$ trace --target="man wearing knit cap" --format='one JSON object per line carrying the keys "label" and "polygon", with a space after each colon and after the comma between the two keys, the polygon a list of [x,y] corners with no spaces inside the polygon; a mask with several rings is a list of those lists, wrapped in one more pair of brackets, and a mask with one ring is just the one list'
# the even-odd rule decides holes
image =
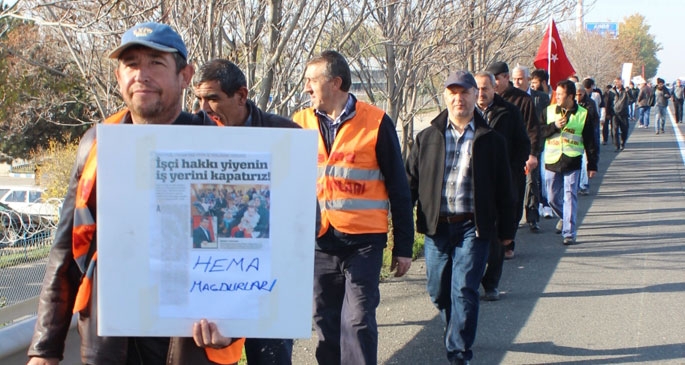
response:
{"label": "man wearing knit cap", "polygon": [[432,121],[430,126],[419,133],[406,164],[412,200],[417,207],[417,231],[425,234],[425,250],[428,292],[434,305],[438,308],[445,323],[444,342],[450,364],[468,364],[473,355],[471,348],[475,339],[479,305],[479,287],[488,257],[490,239],[499,239],[504,246],[512,241],[515,229],[513,202],[511,194],[511,180],[505,139],[489,127],[481,115],[475,111],[477,96],[477,85],[473,76],[465,71],[457,71],[446,78],[443,96],[447,108]]}

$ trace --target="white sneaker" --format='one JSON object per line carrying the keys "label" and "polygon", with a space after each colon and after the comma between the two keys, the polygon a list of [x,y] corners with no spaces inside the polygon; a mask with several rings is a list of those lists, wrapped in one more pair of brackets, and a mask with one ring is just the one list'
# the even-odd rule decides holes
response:
{"label": "white sneaker", "polygon": [[543,208],[543,214],[544,218],[550,219],[548,218],[553,218],[553,212],[551,208],[552,207],[546,206],[544,207]]}

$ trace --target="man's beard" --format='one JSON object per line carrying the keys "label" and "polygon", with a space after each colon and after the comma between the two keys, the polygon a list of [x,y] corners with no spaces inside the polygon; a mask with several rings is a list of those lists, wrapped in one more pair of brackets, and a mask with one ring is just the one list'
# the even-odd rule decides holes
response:
{"label": "man's beard", "polygon": [[142,120],[136,120],[136,123],[153,124],[167,123],[167,121],[163,121],[165,113],[169,113],[172,108],[171,106],[165,106],[160,98],[152,102],[148,101],[143,102],[139,100],[135,103],[130,97],[129,100],[124,100],[133,114]]}

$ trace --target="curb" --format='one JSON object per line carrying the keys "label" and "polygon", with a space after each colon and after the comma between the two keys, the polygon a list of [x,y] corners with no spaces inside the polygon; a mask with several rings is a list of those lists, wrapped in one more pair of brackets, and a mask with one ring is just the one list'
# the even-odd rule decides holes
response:
{"label": "curb", "polygon": [[18,178],[35,178],[35,174],[31,173],[14,173],[10,172],[8,173],[9,177]]}

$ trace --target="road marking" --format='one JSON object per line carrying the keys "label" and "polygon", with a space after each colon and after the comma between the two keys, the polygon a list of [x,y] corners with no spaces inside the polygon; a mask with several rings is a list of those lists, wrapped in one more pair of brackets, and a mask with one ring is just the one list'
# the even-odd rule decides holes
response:
{"label": "road marking", "polygon": [[679,149],[684,166],[685,164],[685,139],[682,134],[670,111],[670,107],[669,109],[668,116],[669,119],[678,143]]}

